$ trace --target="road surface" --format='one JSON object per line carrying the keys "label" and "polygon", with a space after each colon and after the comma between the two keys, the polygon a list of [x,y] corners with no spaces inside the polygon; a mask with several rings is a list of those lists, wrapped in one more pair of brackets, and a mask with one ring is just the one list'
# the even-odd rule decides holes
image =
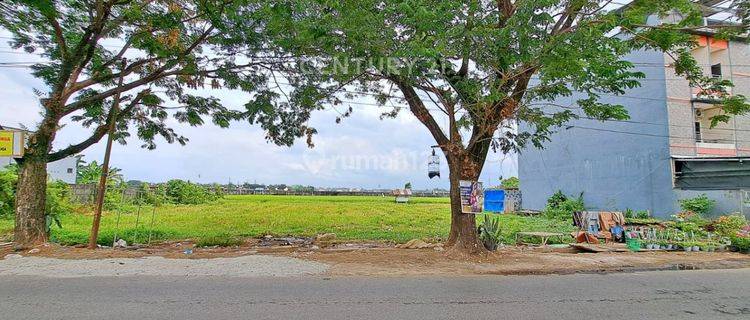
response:
{"label": "road surface", "polygon": [[684,271],[548,276],[516,276],[349,278],[302,277],[278,278],[164,277],[151,276],[123,277],[47,278],[23,276],[0,276],[0,319],[552,319],[750,319],[750,269],[734,270]]}

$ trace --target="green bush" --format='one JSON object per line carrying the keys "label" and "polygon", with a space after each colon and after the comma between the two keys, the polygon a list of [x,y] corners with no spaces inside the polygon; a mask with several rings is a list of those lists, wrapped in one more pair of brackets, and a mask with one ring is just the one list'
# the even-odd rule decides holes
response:
{"label": "green bush", "polygon": [[166,185],[162,184],[157,186],[153,189],[146,183],[144,183],[140,186],[139,191],[141,194],[141,201],[146,204],[150,204],[156,206],[160,206],[170,202],[166,193]]}
{"label": "green bush", "polygon": [[708,198],[706,194],[703,194],[697,197],[678,200],[683,211],[687,211],[694,212],[700,215],[704,215],[710,213],[716,203],[716,201]]}
{"label": "green bush", "polygon": [[553,194],[547,201],[547,207],[554,208],[556,208],[560,206],[563,202],[567,201],[568,197],[560,190],[559,190]]}
{"label": "green bush", "polygon": [[706,234],[705,230],[702,227],[702,226],[695,222],[689,221],[678,221],[674,223],[675,228],[676,228],[684,232],[689,235],[691,234],[697,236],[702,236]]}
{"label": "green bush", "polygon": [[54,181],[52,182],[48,182],[46,196],[46,209],[48,215],[54,215],[58,216],[72,212],[73,206],[70,201],[70,190],[68,185],[62,181]]}
{"label": "green bush", "polygon": [[645,210],[640,210],[635,213],[635,218],[640,219],[649,219],[650,217],[649,211]]}
{"label": "green bush", "polygon": [[[73,207],[69,200],[70,191],[68,185],[61,181],[49,181],[46,187],[46,206],[45,210],[47,215],[46,227],[48,232],[52,224],[56,224],[58,227],[62,227],[60,221],[60,216],[71,212]],[[15,165],[10,165],[0,170],[0,217],[10,218],[14,215],[15,209],[15,201],[18,178],[18,167]]]}
{"label": "green bush", "polygon": [[633,219],[637,216],[635,216],[635,212],[631,209],[630,208],[626,208],[623,214],[624,214],[624,217],[629,220],[632,219]]}
{"label": "green bush", "polygon": [[10,165],[0,169],[0,217],[11,217],[14,213],[14,208],[16,184],[18,180],[18,171],[16,165]]}
{"label": "green bush", "polygon": [[570,198],[564,195],[561,191],[558,191],[550,197],[547,202],[548,203],[543,213],[547,218],[563,220],[571,219],[573,212],[585,211],[585,207],[582,193],[576,198]]}
{"label": "green bush", "polygon": [[219,199],[222,196],[214,191],[210,191],[200,185],[187,181],[175,179],[167,182],[165,193],[170,202],[176,204],[202,204]]}
{"label": "green bush", "polygon": [[505,189],[518,189],[520,185],[520,181],[518,177],[511,177],[507,179],[503,179],[501,182],[501,186]]}
{"label": "green bush", "polygon": [[732,245],[739,251],[745,253],[750,253],[750,237],[743,237],[733,236],[732,238],[731,236]]}
{"label": "green bush", "polygon": [[126,197],[123,194],[128,185],[122,182],[109,181],[108,179],[107,184],[107,188],[105,194],[104,202],[103,206],[105,210],[109,210],[124,209],[123,207],[132,204],[133,200]]}
{"label": "green bush", "polygon": [[714,223],[714,228],[716,233],[722,236],[727,237],[732,237],[736,235],[743,227],[747,225],[747,219],[742,215],[737,214],[733,215],[728,215],[719,217]]}

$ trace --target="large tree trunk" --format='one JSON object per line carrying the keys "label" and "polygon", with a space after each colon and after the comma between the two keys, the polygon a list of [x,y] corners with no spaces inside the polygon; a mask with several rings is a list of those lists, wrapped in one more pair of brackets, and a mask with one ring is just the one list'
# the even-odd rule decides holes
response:
{"label": "large tree trunk", "polygon": [[481,170],[481,165],[477,165],[468,157],[447,155],[449,167],[450,190],[451,206],[451,227],[448,240],[446,246],[450,247],[450,251],[474,254],[486,251],[477,234],[476,218],[474,214],[462,213],[461,205],[459,181],[464,180],[477,181]]}
{"label": "large tree trunk", "polygon": [[48,154],[57,129],[57,121],[52,117],[46,116],[36,132],[30,136],[24,156],[19,163],[19,179],[17,187],[15,208],[16,213],[15,218],[14,241],[17,248],[27,248],[34,245],[46,242],[48,238],[46,230],[46,201],[47,167]]}
{"label": "large tree trunk", "polygon": [[22,161],[19,172],[19,178],[16,196],[16,211],[15,220],[14,241],[17,247],[22,248],[26,248],[47,241],[45,214],[47,173],[46,168],[46,160],[37,158],[32,158]]}

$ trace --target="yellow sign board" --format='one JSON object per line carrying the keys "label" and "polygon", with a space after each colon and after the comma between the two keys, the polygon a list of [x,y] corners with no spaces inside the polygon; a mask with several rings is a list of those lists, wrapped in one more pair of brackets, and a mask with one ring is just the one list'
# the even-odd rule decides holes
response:
{"label": "yellow sign board", "polygon": [[14,156],[14,142],[15,138],[14,136],[14,132],[10,131],[0,131],[0,156],[4,156],[8,157],[10,156]]}

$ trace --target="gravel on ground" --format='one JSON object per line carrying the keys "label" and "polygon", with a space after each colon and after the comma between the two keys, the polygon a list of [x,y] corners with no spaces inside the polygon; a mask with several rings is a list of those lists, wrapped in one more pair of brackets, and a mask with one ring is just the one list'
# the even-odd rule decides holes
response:
{"label": "gravel on ground", "polygon": [[13,275],[58,277],[62,278],[96,276],[131,276],[142,275],[165,276],[217,276],[240,277],[281,277],[311,275],[325,273],[328,269],[328,265],[321,263],[286,257],[259,255],[250,255],[238,257],[205,259],[171,259],[160,257],[92,259],[77,260],[36,257],[25,257],[15,254],[10,254],[0,261],[0,276]]}

